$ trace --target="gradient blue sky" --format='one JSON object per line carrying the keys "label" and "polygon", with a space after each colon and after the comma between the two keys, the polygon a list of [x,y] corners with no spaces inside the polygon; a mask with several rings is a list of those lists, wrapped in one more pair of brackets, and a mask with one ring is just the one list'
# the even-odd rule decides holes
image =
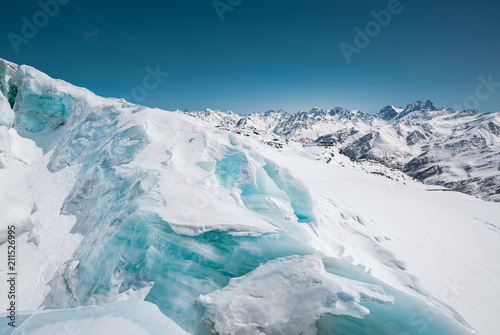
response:
{"label": "gradient blue sky", "polygon": [[[19,45],[19,52],[15,52],[8,38],[9,33],[22,34],[23,16],[31,22],[34,14],[41,10],[38,1],[4,1],[0,14],[0,57],[21,64],[31,65],[50,75],[87,88],[100,95],[118,97],[129,95],[135,86],[141,85],[148,66],[171,73],[155,90],[149,91],[143,105],[171,110],[178,109],[202,110],[208,108],[233,111],[243,113],[282,109],[292,112],[317,106],[325,109],[339,106],[375,113],[388,104],[403,106],[416,100],[431,99],[438,107],[462,104],[466,98],[475,94],[479,75],[500,82],[500,3],[496,1],[401,0],[402,12],[392,17],[392,22],[347,64],[339,46],[342,41],[353,45],[356,25],[362,29],[373,19],[369,11],[387,9],[388,0],[290,0],[284,1],[244,0],[220,21],[212,0],[136,1],[71,0],[26,44]],[[479,99],[478,109],[483,112],[500,112],[500,86],[488,98]],[[220,0],[226,4],[232,0]]]}

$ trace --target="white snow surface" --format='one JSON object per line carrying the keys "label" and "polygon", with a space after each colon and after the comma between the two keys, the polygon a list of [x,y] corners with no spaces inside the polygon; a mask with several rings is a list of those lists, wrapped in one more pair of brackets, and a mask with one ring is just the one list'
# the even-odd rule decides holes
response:
{"label": "white snow surface", "polygon": [[74,335],[81,334],[104,335],[114,334],[127,335],[154,335],[158,334],[179,335],[189,335],[171,320],[162,314],[158,308],[153,304],[141,301],[126,301],[124,302],[117,302],[110,304],[66,310],[45,311],[32,314],[25,322],[11,334],[16,335],[27,334],[36,335],[59,334],[70,334]]}

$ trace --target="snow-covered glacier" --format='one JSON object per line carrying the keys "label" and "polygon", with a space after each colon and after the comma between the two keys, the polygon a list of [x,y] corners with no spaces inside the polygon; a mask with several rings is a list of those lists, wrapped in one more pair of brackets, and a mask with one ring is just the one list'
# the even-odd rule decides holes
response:
{"label": "snow-covered glacier", "polygon": [[[89,91],[54,79],[30,67],[1,60],[0,71],[0,254],[7,255],[7,226],[16,225],[18,279],[16,301],[17,311],[16,328],[0,323],[1,334],[187,334],[474,334],[495,334],[500,328],[497,303],[500,299],[500,214],[500,204],[485,202],[463,194],[436,191],[395,170],[373,163],[357,163],[333,150],[285,141],[276,147],[276,134],[257,134],[226,131],[189,115],[138,106],[119,99],[100,98]],[[2,282],[7,275],[7,262],[0,263]],[[10,303],[3,291],[0,295],[2,310]]]}

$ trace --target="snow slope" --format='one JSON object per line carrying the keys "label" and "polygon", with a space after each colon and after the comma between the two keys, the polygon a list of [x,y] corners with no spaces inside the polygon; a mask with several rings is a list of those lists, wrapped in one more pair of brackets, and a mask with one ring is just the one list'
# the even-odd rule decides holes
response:
{"label": "snow slope", "polygon": [[[19,333],[45,333],[73,327],[82,332],[120,333],[124,328],[139,333],[241,334],[471,334],[475,328],[480,334],[496,334],[500,328],[497,303],[499,297],[500,205],[425,185],[399,171],[371,161],[356,162],[339,153],[337,148],[309,147],[277,136],[252,120],[233,128],[234,113],[225,115],[226,127],[216,115],[210,123],[187,115],[142,107],[121,100],[101,98],[86,90],[48,77],[32,68],[0,61],[1,101],[7,101],[0,110],[0,154],[2,161],[0,172],[0,254],[7,254],[7,225],[16,224],[18,288],[17,300]],[[10,334],[13,330],[2,322],[0,332]],[[0,275],[6,277],[6,264],[0,263]],[[0,306],[8,306],[6,295],[1,294]]]}

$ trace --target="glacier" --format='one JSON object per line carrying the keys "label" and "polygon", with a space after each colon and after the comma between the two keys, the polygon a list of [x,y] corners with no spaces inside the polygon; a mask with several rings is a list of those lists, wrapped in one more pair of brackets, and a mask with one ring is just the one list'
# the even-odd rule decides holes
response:
{"label": "glacier", "polygon": [[[0,228],[0,254],[6,250],[7,225],[16,224],[19,253],[18,326],[14,333],[39,334],[52,333],[73,327],[94,333],[195,334],[374,334],[473,334],[475,329],[491,335],[497,327],[495,297],[499,295],[498,261],[489,253],[499,254],[499,204],[485,202],[465,195],[438,192],[397,171],[372,163],[358,163],[322,147],[304,148],[300,143],[283,141],[281,148],[269,145],[276,134],[257,135],[227,131],[185,114],[141,107],[121,99],[101,98],[89,91],[52,78],[32,68],[0,60],[0,211],[3,217]],[[450,299],[448,283],[458,280],[462,289]],[[2,322],[0,332],[9,333],[15,331]],[[1,295],[0,306],[7,306],[7,298]],[[1,273],[6,274],[6,264],[0,264]]]}

